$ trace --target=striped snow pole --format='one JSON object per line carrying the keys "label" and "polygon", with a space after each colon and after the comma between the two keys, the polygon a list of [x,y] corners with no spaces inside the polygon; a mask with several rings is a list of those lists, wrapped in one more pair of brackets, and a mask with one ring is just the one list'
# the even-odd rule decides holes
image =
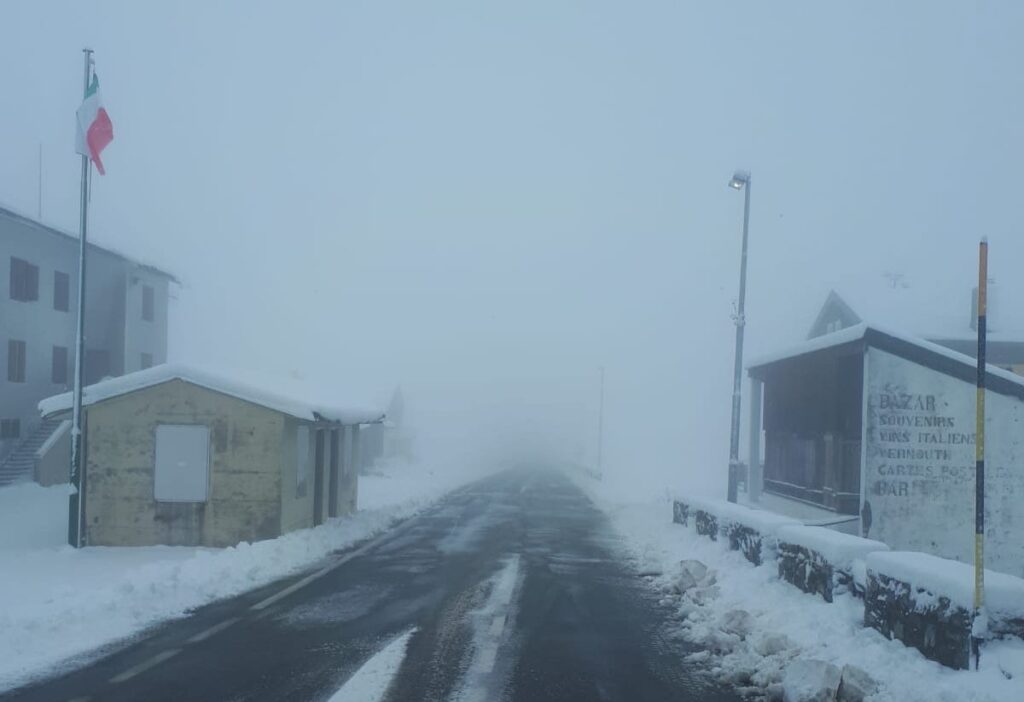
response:
{"label": "striped snow pole", "polygon": [[975,509],[975,558],[974,624],[972,628],[972,647],[975,660],[975,668],[978,668],[980,656],[980,645],[986,629],[986,616],[984,612],[984,560],[985,494],[984,480],[985,474],[985,389],[986,345],[987,285],[987,269],[988,247],[987,239],[983,238],[980,243],[979,252],[979,276],[977,302],[977,344],[976,452]]}

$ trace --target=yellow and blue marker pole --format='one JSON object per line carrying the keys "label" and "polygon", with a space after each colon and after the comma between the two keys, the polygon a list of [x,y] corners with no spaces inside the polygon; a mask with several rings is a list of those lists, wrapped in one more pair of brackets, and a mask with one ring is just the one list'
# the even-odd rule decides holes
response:
{"label": "yellow and blue marker pole", "polygon": [[975,524],[975,546],[974,563],[975,567],[974,620],[972,625],[971,640],[972,650],[975,660],[975,670],[979,665],[981,643],[987,631],[987,617],[984,611],[984,544],[985,522],[985,395],[987,288],[987,270],[988,248],[987,239],[982,238],[979,250],[979,276],[977,302],[977,331],[978,335],[977,362],[976,437]]}

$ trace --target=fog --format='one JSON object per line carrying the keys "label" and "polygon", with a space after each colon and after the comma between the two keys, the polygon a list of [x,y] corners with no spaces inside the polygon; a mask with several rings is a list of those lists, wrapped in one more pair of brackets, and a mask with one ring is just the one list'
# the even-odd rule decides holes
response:
{"label": "fog", "polygon": [[173,272],[182,283],[173,290],[170,359],[292,373],[382,401],[400,384],[417,427],[418,453],[434,462],[596,461],[600,367],[606,371],[604,468],[608,478],[639,489],[725,490],[742,200],[726,183],[736,167],[752,171],[747,358],[801,341],[830,287],[845,284],[884,295],[887,274],[898,274],[917,290],[962,289],[965,316],[975,273],[977,239],[987,234],[992,246],[991,270],[1008,302],[1020,294],[1014,265],[1024,253],[1017,216],[1024,123],[1024,6],[1014,2],[735,2],[380,2],[258,3],[5,2],[0,11],[0,59],[6,68],[0,120],[0,203],[36,214],[38,148],[43,145],[43,221],[77,231],[79,158],[73,152],[73,113],[81,98],[82,46],[91,46],[116,136],[103,156],[109,173],[94,180],[90,224],[93,240]]}

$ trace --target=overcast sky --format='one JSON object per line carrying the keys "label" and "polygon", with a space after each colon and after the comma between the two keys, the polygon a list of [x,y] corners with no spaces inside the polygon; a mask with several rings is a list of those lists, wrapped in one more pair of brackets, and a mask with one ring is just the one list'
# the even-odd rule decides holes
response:
{"label": "overcast sky", "polygon": [[73,152],[73,113],[81,98],[82,46],[91,46],[116,139],[103,155],[109,174],[95,181],[91,215],[93,240],[165,268],[180,278],[171,319],[171,359],[301,373],[363,387],[405,385],[411,410],[445,421],[426,433],[455,441],[462,432],[522,444],[523,430],[569,450],[592,452],[598,366],[607,366],[607,458],[610,472],[713,486],[724,483],[742,196],[725,186],[735,167],[753,171],[748,320],[749,356],[801,340],[830,286],[885,287],[884,273],[900,273],[917,289],[961,290],[966,318],[980,234],[991,238],[993,274],[1008,299],[1024,252],[1019,213],[1024,119],[1024,3],[1007,2],[594,2],[13,2],[0,6],[0,63],[5,66],[0,121],[0,203],[35,214],[38,145],[44,145],[43,221],[72,230],[78,225],[78,161]]}

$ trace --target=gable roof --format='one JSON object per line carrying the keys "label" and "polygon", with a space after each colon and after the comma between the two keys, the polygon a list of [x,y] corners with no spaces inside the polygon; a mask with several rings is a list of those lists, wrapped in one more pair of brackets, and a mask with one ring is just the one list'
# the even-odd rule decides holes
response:
{"label": "gable roof", "polygon": [[[0,217],[7,219],[42,232],[72,242],[77,248],[79,240],[78,236],[52,226],[44,224],[38,221],[4,206],[0,205]],[[181,283],[174,275],[155,266],[138,261],[110,248],[98,245],[89,239],[86,246],[91,250],[103,252],[135,266],[166,278],[176,283]]]}
{"label": "gable roof", "polygon": [[[767,367],[807,355],[844,346],[862,349],[869,346],[880,349],[950,376],[972,383],[977,379],[977,362],[975,358],[938,344],[877,326],[861,323],[842,330],[810,339],[800,344],[776,353],[755,358],[747,365],[749,376],[761,377]],[[1024,399],[1024,377],[990,364],[986,364],[986,389],[1000,394],[1014,396]]]}
{"label": "gable roof", "polygon": [[[810,330],[810,334],[826,332],[820,327],[830,316],[838,316],[856,323],[879,325],[931,340],[953,340],[968,341],[977,336],[972,327],[972,288],[953,285],[941,285],[922,287],[903,284],[866,287],[848,286],[831,289]],[[991,341],[1024,341],[1024,316],[1017,310],[1002,304],[1002,287],[991,284],[989,294],[988,337]]]}
{"label": "gable roof", "polygon": [[[370,408],[341,406],[327,400],[313,388],[293,379],[240,373],[236,371],[221,372],[180,364],[162,364],[153,367],[96,383],[83,389],[83,406],[89,406],[115,397],[142,390],[174,380],[179,380],[264,407],[300,419],[312,421],[322,420],[347,425],[379,423],[385,419],[384,410]],[[42,416],[47,416],[72,409],[73,394],[68,392],[42,400],[37,407]]]}

